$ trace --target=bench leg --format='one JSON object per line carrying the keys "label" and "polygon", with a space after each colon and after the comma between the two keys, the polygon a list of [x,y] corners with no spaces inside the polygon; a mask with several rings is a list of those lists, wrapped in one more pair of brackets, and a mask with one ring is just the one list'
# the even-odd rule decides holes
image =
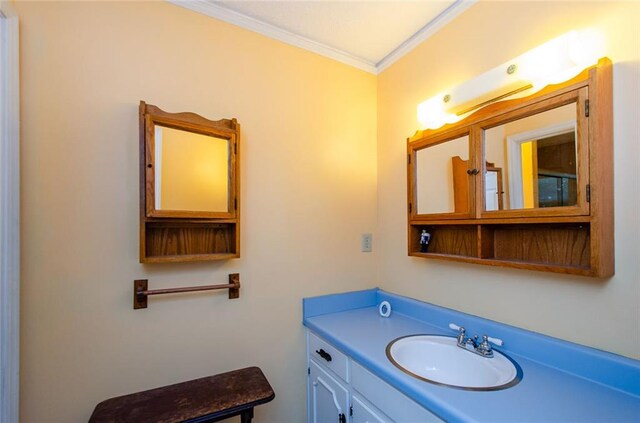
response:
{"label": "bench leg", "polygon": [[241,423],[251,423],[253,416],[253,407],[246,410],[241,413]]}

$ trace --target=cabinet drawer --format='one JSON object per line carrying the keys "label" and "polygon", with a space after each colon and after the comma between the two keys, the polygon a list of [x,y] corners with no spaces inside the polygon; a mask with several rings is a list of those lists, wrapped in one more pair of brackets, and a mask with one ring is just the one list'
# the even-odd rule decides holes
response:
{"label": "cabinet drawer", "polygon": [[352,382],[351,383],[353,388],[394,421],[405,423],[413,423],[442,422],[442,420],[382,380],[365,369],[356,362],[352,362],[351,371]]}
{"label": "cabinet drawer", "polygon": [[345,381],[349,382],[348,360],[346,356],[328,343],[309,331],[309,357],[313,357],[318,362],[323,364],[327,368],[333,371],[337,375]]}

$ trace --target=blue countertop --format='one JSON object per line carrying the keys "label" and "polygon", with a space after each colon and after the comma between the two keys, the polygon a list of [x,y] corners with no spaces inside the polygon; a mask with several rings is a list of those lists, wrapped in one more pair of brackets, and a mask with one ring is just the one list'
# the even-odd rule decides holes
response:
{"label": "blue countertop", "polygon": [[[640,422],[640,362],[635,360],[514,327],[386,292],[377,289],[303,299],[304,325],[385,381],[446,421],[483,422],[509,421],[532,422],[571,421],[576,422]],[[505,353],[518,362],[524,374],[520,383],[508,389],[496,391],[469,391],[440,386],[416,379],[402,372],[389,361],[384,352],[388,343],[401,336],[419,334],[456,335],[448,326],[452,322],[467,328],[467,334],[487,334],[504,340],[504,346],[494,348]],[[384,300],[389,301],[393,311],[389,319],[378,315],[377,305]]]}

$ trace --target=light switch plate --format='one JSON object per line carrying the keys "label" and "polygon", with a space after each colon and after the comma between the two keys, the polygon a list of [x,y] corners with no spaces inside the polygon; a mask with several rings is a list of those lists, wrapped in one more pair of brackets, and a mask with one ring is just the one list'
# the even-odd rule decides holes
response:
{"label": "light switch plate", "polygon": [[361,240],[361,251],[364,252],[372,252],[372,234],[363,234]]}

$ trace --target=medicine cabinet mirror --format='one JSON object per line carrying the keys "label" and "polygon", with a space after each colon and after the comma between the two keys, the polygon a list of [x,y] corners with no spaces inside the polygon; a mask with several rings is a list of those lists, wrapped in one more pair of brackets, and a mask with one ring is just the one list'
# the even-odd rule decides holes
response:
{"label": "medicine cabinet mirror", "polygon": [[462,190],[460,184],[456,183],[460,173],[466,182],[466,173],[470,150],[469,136],[468,133],[461,136],[454,134],[449,135],[443,139],[439,138],[432,139],[424,148],[416,150],[416,204],[417,214],[442,214],[453,213],[457,216],[469,216],[470,210],[467,189]]}
{"label": "medicine cabinet mirror", "polygon": [[528,212],[537,215],[573,215],[588,214],[589,208],[586,199],[588,184],[588,125],[583,106],[587,100],[586,88],[554,97],[540,105],[536,105],[493,119],[488,119],[482,126],[482,149],[485,160],[482,183],[484,200],[482,204],[483,214],[495,217],[499,216],[522,215]]}
{"label": "medicine cabinet mirror", "polygon": [[613,194],[611,62],[605,58],[565,83],[549,86],[528,97],[496,102],[484,107],[457,123],[446,125],[439,129],[419,131],[408,140],[407,152],[409,255],[416,256],[602,277],[613,275]]}
{"label": "medicine cabinet mirror", "polygon": [[154,125],[154,138],[155,156],[153,196],[155,200],[152,215],[158,211],[191,211],[199,213],[229,213],[231,209],[229,202],[230,194],[229,190],[233,176],[229,171],[230,151],[229,145],[230,140],[215,136],[180,130],[160,125]]}
{"label": "medicine cabinet mirror", "polygon": [[239,199],[238,148],[240,127],[235,119],[209,120],[194,113],[168,113],[155,106],[141,102],[140,107],[141,195],[141,262],[212,260],[239,256]]}
{"label": "medicine cabinet mirror", "polygon": [[232,218],[235,211],[235,202],[236,174],[234,149],[237,144],[236,122],[232,121],[211,121],[192,113],[167,113],[154,106],[146,104],[145,111],[146,199],[147,215],[151,217],[213,217]]}

